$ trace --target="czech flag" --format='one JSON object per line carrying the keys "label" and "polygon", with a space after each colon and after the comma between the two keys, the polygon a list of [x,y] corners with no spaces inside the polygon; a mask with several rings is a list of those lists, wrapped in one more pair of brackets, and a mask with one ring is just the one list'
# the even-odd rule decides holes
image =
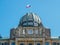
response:
{"label": "czech flag", "polygon": [[30,8],[32,6],[29,4],[25,6],[27,7],[25,8]]}

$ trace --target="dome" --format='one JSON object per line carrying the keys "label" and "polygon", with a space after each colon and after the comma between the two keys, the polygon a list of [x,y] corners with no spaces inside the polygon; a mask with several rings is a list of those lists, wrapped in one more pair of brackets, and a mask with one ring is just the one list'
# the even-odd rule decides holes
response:
{"label": "dome", "polygon": [[38,16],[34,13],[29,12],[31,13],[26,13],[21,19],[18,26],[26,26],[24,27],[29,26],[27,27],[32,26],[40,26],[41,22],[41,19],[38,17],[40,16]]}

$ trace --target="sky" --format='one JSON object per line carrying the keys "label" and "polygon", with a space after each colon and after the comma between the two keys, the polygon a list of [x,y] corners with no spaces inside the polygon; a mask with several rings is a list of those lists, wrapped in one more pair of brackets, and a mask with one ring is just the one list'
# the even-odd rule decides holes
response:
{"label": "sky", "polygon": [[[3,37],[9,37],[10,35],[10,31],[12,28],[16,28],[18,25],[21,17],[23,16],[28,12],[32,12],[37,14],[41,19],[44,26],[44,27],[52,29],[51,30],[51,36],[60,36],[60,0],[0,0],[0,33],[2,36]],[[26,5],[29,4],[32,6],[30,8],[26,8]]]}

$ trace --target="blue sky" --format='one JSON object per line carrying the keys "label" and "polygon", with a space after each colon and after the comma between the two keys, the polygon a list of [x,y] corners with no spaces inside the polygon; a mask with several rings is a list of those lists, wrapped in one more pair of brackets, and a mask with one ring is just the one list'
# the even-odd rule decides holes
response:
{"label": "blue sky", "polygon": [[[20,19],[20,18],[28,12],[33,12],[40,16],[41,19],[44,26],[50,28],[51,30],[51,35],[54,36],[60,36],[60,0],[0,0],[0,34],[4,37],[8,37],[10,34],[10,29],[18,26]],[[27,9],[26,6],[27,4],[31,4],[31,8]]]}

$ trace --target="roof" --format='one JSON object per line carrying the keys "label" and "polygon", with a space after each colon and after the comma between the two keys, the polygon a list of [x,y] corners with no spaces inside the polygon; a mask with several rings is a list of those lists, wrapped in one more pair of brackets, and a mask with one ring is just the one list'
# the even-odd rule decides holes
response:
{"label": "roof", "polygon": [[9,38],[0,38],[0,40],[9,40]]}
{"label": "roof", "polygon": [[60,38],[58,37],[51,37],[52,40],[60,40]]}
{"label": "roof", "polygon": [[30,12],[28,13],[27,13],[20,19],[19,26],[26,26],[24,27],[29,26],[40,26],[41,22],[42,24],[40,17],[39,19],[39,15],[38,17],[37,14]]}

